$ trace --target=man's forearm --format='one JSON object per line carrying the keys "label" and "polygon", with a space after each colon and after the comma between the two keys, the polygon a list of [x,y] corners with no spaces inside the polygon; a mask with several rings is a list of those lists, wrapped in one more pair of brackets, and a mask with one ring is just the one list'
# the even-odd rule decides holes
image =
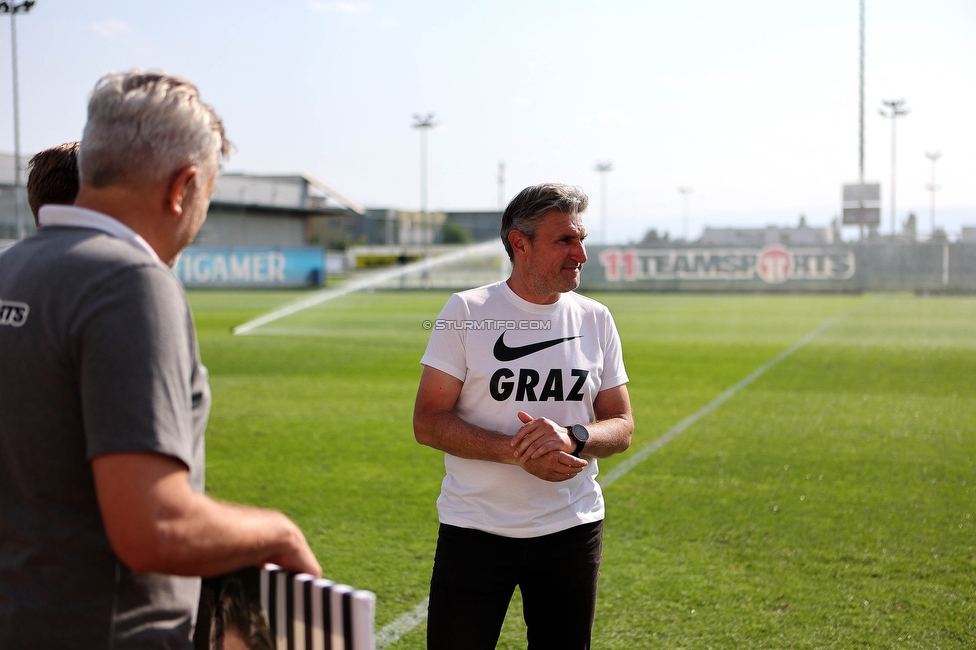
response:
{"label": "man's forearm", "polygon": [[190,576],[215,575],[246,566],[272,562],[291,570],[319,574],[321,569],[298,527],[281,512],[223,503],[192,491],[188,481],[188,469],[174,458],[152,453],[123,453],[96,457],[92,462],[99,508],[107,536],[116,554],[130,568],[139,573],[151,572]]}
{"label": "man's forearm", "polygon": [[[595,422],[585,425],[591,436],[583,449],[583,455],[598,458],[602,458],[625,451],[630,445],[635,426],[628,392],[625,384],[600,392],[594,402]],[[565,423],[570,425],[575,423]]]}
{"label": "man's forearm", "polygon": [[584,423],[589,433],[589,437],[581,455],[596,458],[604,458],[627,450],[630,446],[634,425],[633,420],[624,416],[607,419],[589,424]]}
{"label": "man's forearm", "polygon": [[180,517],[160,520],[157,524],[157,550],[145,570],[176,575],[203,576],[218,575],[246,566],[257,566],[268,562],[278,564],[289,570],[316,573],[318,566],[307,547],[303,534],[289,518],[278,511],[223,503],[202,495],[194,495],[191,505]]}
{"label": "man's forearm", "polygon": [[438,411],[430,414],[416,414],[414,421],[415,436],[420,443],[461,458],[513,464],[518,464],[511,446],[511,436],[482,428],[467,422],[448,411]]}

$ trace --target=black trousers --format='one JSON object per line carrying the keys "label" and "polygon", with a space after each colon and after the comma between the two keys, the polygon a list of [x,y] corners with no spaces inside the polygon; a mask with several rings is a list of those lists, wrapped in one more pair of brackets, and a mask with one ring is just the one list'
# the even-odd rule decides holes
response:
{"label": "black trousers", "polygon": [[589,648],[595,608],[599,567],[602,555],[602,525],[601,521],[534,538],[517,539],[441,524],[439,532],[429,600],[427,634],[428,650],[489,650],[495,648],[508,607],[516,585],[521,589],[529,650],[585,650]]}

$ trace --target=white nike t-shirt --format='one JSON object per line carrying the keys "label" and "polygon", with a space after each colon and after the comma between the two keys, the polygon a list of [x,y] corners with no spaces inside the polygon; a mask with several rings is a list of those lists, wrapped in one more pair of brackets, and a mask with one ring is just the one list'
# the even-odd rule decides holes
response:
{"label": "white nike t-shirt", "polygon": [[[563,426],[594,421],[593,403],[599,392],[627,383],[619,338],[610,311],[600,303],[572,292],[561,294],[556,304],[540,305],[522,300],[504,281],[453,295],[436,321],[422,363],[460,379],[464,383],[454,411],[459,418],[478,426],[513,436],[522,425],[516,413],[523,410],[534,417],[546,417]],[[537,537],[603,519],[605,513],[596,460],[588,457],[589,465],[573,479],[555,483],[536,478],[517,465],[465,459],[445,454],[446,475],[437,504],[441,523],[517,538]]]}

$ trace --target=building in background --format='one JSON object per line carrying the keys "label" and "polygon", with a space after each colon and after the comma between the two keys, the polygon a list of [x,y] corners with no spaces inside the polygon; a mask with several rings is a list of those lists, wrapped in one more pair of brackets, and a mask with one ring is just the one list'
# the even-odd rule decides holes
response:
{"label": "building in background", "polygon": [[[237,173],[226,173],[218,176],[207,219],[193,244],[208,247],[285,247],[304,246],[310,243],[313,219],[334,220],[338,223],[353,222],[367,212],[364,208],[327,184],[308,173],[284,175],[264,175]],[[17,239],[17,223],[14,198],[14,166],[12,154],[0,153],[0,240]],[[25,194],[27,163],[35,154],[27,152],[21,156],[22,221],[27,237],[36,231]]]}
{"label": "building in background", "polygon": [[229,173],[218,176],[207,219],[194,242],[194,246],[203,247],[243,248],[260,246],[273,248],[307,246],[311,243],[314,219],[340,220],[347,217],[364,215],[367,211],[357,203],[310,174],[276,175],[260,175],[237,173]]}
{"label": "building in background", "polygon": [[348,214],[361,216],[366,210],[311,174],[267,175],[228,173],[218,176],[206,220],[193,243],[181,256],[173,270],[187,287],[285,288],[322,285],[328,273],[329,261],[321,247],[310,242],[313,219],[339,219]]}
{"label": "building in background", "polygon": [[802,216],[797,227],[782,227],[770,225],[763,228],[719,228],[705,227],[701,239],[694,245],[730,247],[761,247],[771,244],[781,244],[787,246],[818,246],[839,243],[839,238],[835,241],[835,232],[830,228],[812,228],[806,225],[805,220]]}
{"label": "building in background", "polygon": [[[0,153],[0,241],[7,240],[16,240],[18,236],[18,231],[14,194],[15,177],[14,170],[14,155],[10,153]],[[20,205],[22,224],[26,236],[33,234],[36,230],[31,212],[26,197],[27,162],[33,157],[34,153],[24,153],[20,159],[21,201]]]}
{"label": "building in background", "polygon": [[[207,219],[192,245],[207,248],[283,248],[316,245],[326,249],[342,250],[355,245],[384,245],[417,248],[438,244],[458,244],[486,241],[498,237],[501,219],[500,211],[417,212],[385,208],[366,209],[328,184],[308,173],[267,175],[242,173],[225,173],[218,176]],[[14,199],[13,154],[0,153],[0,240],[16,240],[17,224]],[[21,200],[22,222],[27,237],[36,231],[25,196]],[[22,194],[27,176],[27,163],[34,154],[26,152],[21,158]]]}
{"label": "building in background", "polygon": [[482,211],[422,212],[400,210],[389,208],[371,208],[360,214],[347,212],[339,216],[312,217],[310,229],[310,242],[319,244],[328,249],[345,249],[351,246],[401,246],[413,249],[431,245],[446,244],[460,244],[487,241],[499,237],[502,213],[498,211]]}

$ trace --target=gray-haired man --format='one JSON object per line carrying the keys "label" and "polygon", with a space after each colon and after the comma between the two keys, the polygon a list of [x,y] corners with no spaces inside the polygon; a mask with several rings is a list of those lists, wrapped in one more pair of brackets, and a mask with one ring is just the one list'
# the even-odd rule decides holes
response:
{"label": "gray-haired man", "polygon": [[442,311],[421,362],[424,366],[413,419],[417,441],[445,452],[446,475],[438,502],[440,526],[429,600],[428,649],[494,649],[514,588],[520,587],[530,649],[577,650],[589,648],[602,546],[603,496],[597,481],[597,459],[626,450],[634,429],[619,338],[608,308],[575,293],[586,258],[582,215],[588,198],[574,186],[546,184],[526,188],[509,204],[502,218],[501,237],[514,267],[509,280],[453,295]]}
{"label": "gray-haired man", "polygon": [[7,250],[0,263],[0,648],[189,648],[199,594],[199,577],[266,562],[318,575],[321,569],[297,526],[279,512],[222,504],[203,495],[204,449],[203,438],[210,402],[206,369],[201,365],[191,314],[181,286],[169,268],[204,222],[220,159],[229,149],[221,121],[188,80],[160,73],[136,71],[103,76],[92,93],[79,158],[81,186],[74,206],[48,205],[41,208],[39,233]]}

